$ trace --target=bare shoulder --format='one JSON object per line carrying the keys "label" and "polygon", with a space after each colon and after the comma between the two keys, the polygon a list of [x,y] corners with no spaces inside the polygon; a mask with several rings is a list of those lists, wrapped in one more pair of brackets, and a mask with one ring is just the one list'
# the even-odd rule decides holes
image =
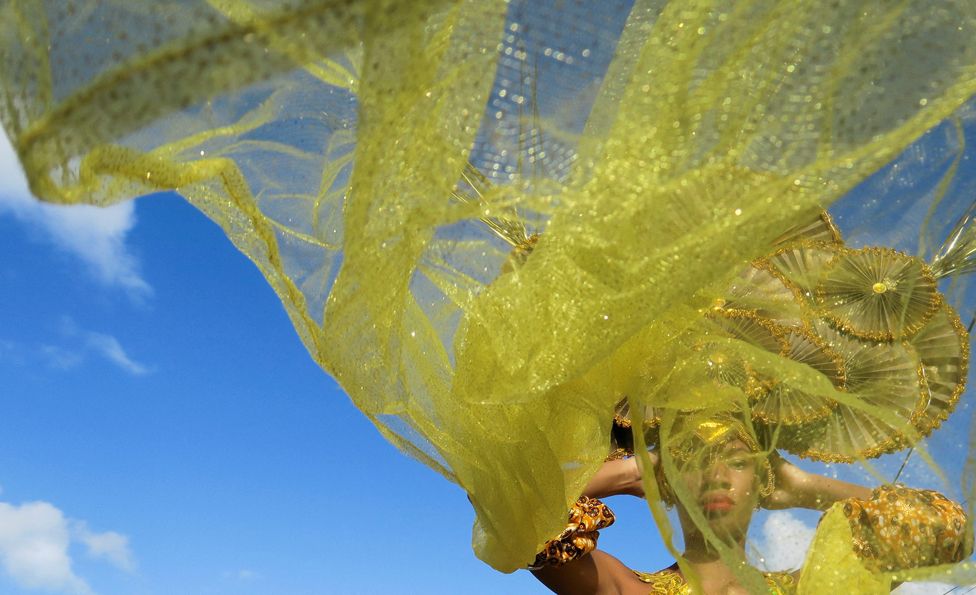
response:
{"label": "bare shoulder", "polygon": [[614,556],[598,550],[592,553],[596,555],[600,558],[599,564],[609,580],[613,585],[613,590],[607,592],[622,595],[630,595],[635,594],[646,595],[647,591],[647,585],[639,579],[637,574]]}
{"label": "bare shoulder", "polygon": [[633,593],[646,594],[646,586],[642,584],[632,570],[615,557],[600,550],[596,550],[580,559],[560,566],[544,568],[533,572],[537,579],[558,595],[629,595]]}

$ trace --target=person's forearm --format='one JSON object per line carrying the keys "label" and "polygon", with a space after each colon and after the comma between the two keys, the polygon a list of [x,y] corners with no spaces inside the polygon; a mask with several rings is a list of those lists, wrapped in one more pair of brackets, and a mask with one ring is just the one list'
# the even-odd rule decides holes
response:
{"label": "person's forearm", "polygon": [[794,506],[818,510],[826,510],[836,502],[850,498],[856,498],[860,500],[870,500],[872,492],[870,488],[851,483],[811,473],[804,473],[803,477],[798,481],[795,492],[796,501]]}
{"label": "person's forearm", "polygon": [[582,495],[593,498],[604,498],[609,496],[625,494],[643,497],[643,491],[640,472],[638,468],[636,458],[629,458],[605,462],[587,484]]}

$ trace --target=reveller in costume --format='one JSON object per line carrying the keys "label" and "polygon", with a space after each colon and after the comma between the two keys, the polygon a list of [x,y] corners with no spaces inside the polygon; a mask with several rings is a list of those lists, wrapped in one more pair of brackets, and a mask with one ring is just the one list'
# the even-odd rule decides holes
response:
{"label": "reveller in costume", "polygon": [[[565,532],[548,542],[531,567],[536,577],[555,592],[567,594],[692,593],[686,573],[692,574],[705,595],[748,593],[729,561],[745,561],[747,533],[755,510],[797,508],[825,511],[835,507],[850,529],[850,550],[867,571],[880,573],[959,562],[973,551],[967,518],[961,507],[935,491],[914,489],[895,484],[869,488],[804,471],[777,454],[776,447],[819,461],[849,461],[901,449],[915,440],[890,428],[864,432],[855,406],[829,402],[794,386],[794,380],[765,376],[751,357],[732,353],[729,345],[738,341],[813,367],[830,379],[835,388],[884,405],[903,415],[913,437],[927,434],[951,412],[964,384],[968,339],[957,318],[935,289],[935,277],[956,267],[944,259],[931,266],[894,251],[875,248],[852,250],[845,246],[826,212],[816,223],[781,237],[770,255],[751,264],[707,314],[696,340],[701,357],[698,364],[715,369],[712,390],[736,387],[748,397],[741,414],[682,411],[667,442],[660,439],[661,412],[647,411],[646,439],[658,447],[649,454],[661,496],[668,507],[676,506],[684,541],[683,562],[654,573],[636,572],[596,547],[597,531],[614,523],[614,515],[598,498],[622,494],[646,496],[641,472],[632,449],[628,403],[622,402],[614,421],[615,449],[572,508]],[[802,571],[765,573],[761,575],[770,593],[795,593],[802,579]],[[665,450],[676,463],[679,498],[661,471],[660,459]],[[917,369],[895,365],[908,355],[919,360]],[[791,315],[783,315],[790,300],[797,306]]]}

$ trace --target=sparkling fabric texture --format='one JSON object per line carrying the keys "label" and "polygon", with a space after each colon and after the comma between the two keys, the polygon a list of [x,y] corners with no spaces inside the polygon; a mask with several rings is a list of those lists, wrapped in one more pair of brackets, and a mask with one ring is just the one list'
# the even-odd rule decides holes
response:
{"label": "sparkling fabric texture", "polygon": [[[974,194],[960,179],[969,161],[966,140],[976,138],[971,98],[976,91],[976,7],[970,0],[886,2],[797,0],[578,2],[469,0],[231,1],[0,0],[0,121],[11,138],[38,198],[49,202],[104,205],[172,188],[223,228],[231,241],[258,266],[278,295],[312,356],[391,442],[466,490],[477,514],[472,540],[476,555],[503,572],[521,567],[564,527],[565,513],[606,455],[615,406],[626,396],[636,429],[650,406],[659,417],[655,439],[668,440],[679,412],[749,408],[750,390],[702,366],[701,345],[723,343],[771,378],[786,379],[812,403],[842,402],[870,432],[898,432],[900,448],[922,444],[914,419],[861,403],[856,389],[839,390],[829,379],[830,362],[797,363],[722,332],[702,335],[701,319],[748,262],[768,254],[784,231],[815,221],[822,209],[845,205],[851,259],[837,269],[855,274],[860,246],[890,245],[930,261]],[[843,282],[808,297],[827,319],[861,320],[870,341],[912,340],[925,317],[937,316],[929,284],[890,301],[892,284],[919,271],[894,258],[868,287],[886,303],[882,316],[865,316]],[[924,575],[949,581],[976,580],[971,568],[963,564]],[[946,281],[949,303],[967,299],[965,282]],[[916,478],[934,482],[940,462],[925,453],[917,459],[932,464]],[[945,474],[954,490],[969,492],[959,467]],[[956,334],[921,337],[938,350]],[[743,570],[742,582],[761,590],[763,578]],[[810,406],[802,414],[829,416],[831,408]],[[968,453],[965,428],[952,438]],[[816,564],[825,573],[841,577],[836,565]],[[957,380],[932,378],[949,393]],[[664,474],[676,475],[674,462],[664,456]],[[902,339],[884,336],[893,320]]]}

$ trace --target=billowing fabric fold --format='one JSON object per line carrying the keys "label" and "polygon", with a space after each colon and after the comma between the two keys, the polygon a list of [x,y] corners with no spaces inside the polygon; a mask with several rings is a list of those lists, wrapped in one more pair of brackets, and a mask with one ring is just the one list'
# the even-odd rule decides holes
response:
{"label": "billowing fabric fold", "polygon": [[[626,397],[642,428],[646,411],[658,412],[657,440],[673,431],[680,411],[753,407],[746,385],[717,380],[701,362],[701,347],[717,337],[767,377],[791,377],[794,387],[769,398],[767,415],[830,424],[835,410],[901,436],[898,448],[914,447],[925,433],[952,431],[961,443],[967,430],[938,428],[953,406],[932,413],[924,431],[831,377],[832,352],[798,334],[779,358],[726,330],[701,331],[704,318],[751,262],[771,258],[779,237],[833,207],[848,243],[833,286],[811,280],[810,302],[833,329],[856,317],[871,342],[913,341],[906,353],[958,339],[941,298],[918,302],[936,291],[936,279],[880,314],[840,301],[860,270],[857,249],[885,244],[930,264],[946,236],[973,199],[966,140],[976,135],[971,99],[976,90],[976,5],[966,0],[945,2],[799,1],[502,2],[493,0],[191,1],[146,4],[107,0],[31,2],[0,0],[0,121],[11,138],[39,200],[103,205],[173,188],[219,225],[275,288],[310,353],[389,440],[467,491],[477,514],[473,540],[477,555],[502,572],[524,567],[565,522],[565,511],[606,454],[615,407]],[[949,274],[937,280],[952,306],[966,303],[965,285]],[[785,320],[801,308],[780,293],[767,308]],[[770,278],[749,277],[761,288],[734,294],[744,303],[769,294]],[[803,261],[794,285],[828,265]],[[961,581],[970,575],[955,567],[925,576]],[[923,275],[898,259],[888,277]],[[970,489],[954,466],[947,473],[956,490]],[[960,379],[941,379],[948,396]],[[876,454],[852,450],[855,461]],[[941,315],[943,327],[924,327]]]}

